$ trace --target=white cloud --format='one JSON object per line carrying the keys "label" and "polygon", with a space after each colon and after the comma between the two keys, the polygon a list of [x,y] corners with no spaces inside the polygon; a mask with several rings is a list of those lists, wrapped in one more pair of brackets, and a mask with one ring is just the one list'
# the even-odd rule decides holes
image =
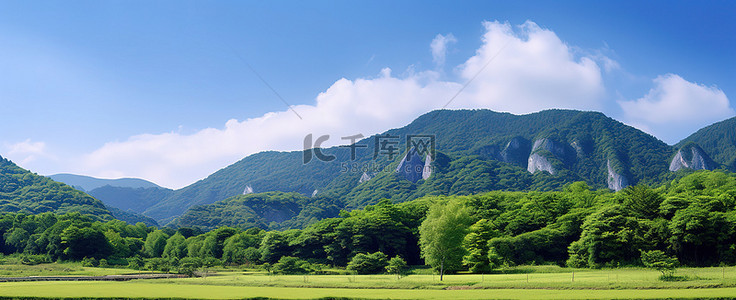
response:
{"label": "white cloud", "polygon": [[35,161],[40,158],[49,158],[53,157],[46,152],[46,144],[43,142],[34,142],[29,139],[25,140],[25,141],[7,145],[5,147],[7,158],[22,166]]}
{"label": "white cloud", "polygon": [[600,110],[605,90],[599,66],[591,56],[576,57],[573,50],[560,40],[554,32],[541,28],[530,20],[517,27],[517,33],[508,23],[484,22],[486,30],[481,48],[460,69],[463,78],[467,80],[475,79],[468,88],[467,102],[458,102],[455,107],[477,106],[490,107],[496,110],[518,113],[528,113],[544,109],[557,108],[592,110]]}
{"label": "white cloud", "polygon": [[654,85],[645,96],[633,101],[618,101],[624,113],[625,121],[662,139],[666,142],[673,144],[698,129],[720,120],[733,116],[735,112],[724,92],[714,86],[710,87],[688,81],[675,74],[666,74],[653,80]]}
{"label": "white cloud", "polygon": [[[478,75],[449,107],[454,108],[485,108],[516,113],[525,113],[551,108],[597,109],[604,90],[600,70],[592,57],[579,57],[552,32],[529,21],[519,27],[516,33],[509,24],[486,22],[482,45],[475,55],[456,68],[460,78],[456,81],[442,81],[436,71],[410,71],[407,76],[395,77],[387,67],[376,78],[341,79],[317,96],[313,105],[301,105],[293,107],[304,119],[300,119],[289,110],[269,113],[257,118],[242,120],[229,120],[223,128],[207,128],[192,134],[171,133],[137,135],[126,140],[109,143],[83,157],[76,172],[105,177],[142,177],[168,187],[179,188],[205,176],[250,154],[265,150],[301,150],[304,136],[310,133],[315,135],[330,134],[330,145],[341,143],[340,137],[361,134],[367,136],[405,125],[423,113],[443,107],[468,81]],[[430,45],[435,61],[441,64],[448,45],[455,37],[438,35]],[[506,46],[491,63],[487,63],[505,44]]]}
{"label": "white cloud", "polygon": [[456,38],[451,33],[446,35],[438,34],[432,41],[430,45],[431,53],[432,51],[433,61],[438,68],[442,68],[445,64],[447,49],[448,45],[457,42]]}

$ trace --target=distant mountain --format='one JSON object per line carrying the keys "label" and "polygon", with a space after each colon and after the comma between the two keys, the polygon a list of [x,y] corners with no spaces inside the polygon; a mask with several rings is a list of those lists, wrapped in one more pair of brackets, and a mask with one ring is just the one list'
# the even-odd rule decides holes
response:
{"label": "distant mountain", "polygon": [[90,191],[97,188],[105,186],[136,188],[161,188],[154,183],[142,179],[132,178],[110,179],[103,179],[80,175],[68,174],[54,174],[56,175],[47,176],[56,181],[62,182],[83,191]]}
{"label": "distant mountain", "polygon": [[[264,152],[251,155],[185,188],[177,190],[160,202],[145,210],[144,214],[164,223],[182,214],[192,206],[209,204],[241,194],[275,191],[300,193],[305,196],[315,195],[343,203],[346,209],[360,208],[386,198],[396,201],[404,201],[432,194],[467,194],[495,190],[552,190],[574,181],[585,181],[593,187],[617,190],[636,183],[659,183],[672,177],[669,167],[676,149],[649,135],[599,113],[567,110],[551,110],[525,115],[516,115],[485,110],[440,110],[425,114],[406,126],[364,139],[353,145],[357,156],[353,159],[349,147],[334,147],[320,150],[323,155],[335,157],[329,162],[318,160],[314,151]],[[432,137],[436,150],[433,154],[406,146],[409,138]]]}
{"label": "distant mountain", "polygon": [[675,147],[681,148],[690,144],[695,144],[706,153],[717,163],[724,166],[731,171],[736,173],[736,117],[725,120],[703,128],[678,143]]}
{"label": "distant mountain", "polygon": [[109,206],[116,207],[123,211],[141,214],[147,209],[163,200],[172,194],[174,190],[157,187],[141,188],[119,187],[107,185],[87,191],[89,194]]}
{"label": "distant mountain", "polygon": [[31,214],[36,214],[46,212],[52,212],[62,214],[70,212],[77,212],[94,215],[102,219],[112,219],[110,212],[102,202],[63,183],[57,182],[47,177],[37,175],[19,167],[9,160],[0,157],[0,212],[21,212]]}

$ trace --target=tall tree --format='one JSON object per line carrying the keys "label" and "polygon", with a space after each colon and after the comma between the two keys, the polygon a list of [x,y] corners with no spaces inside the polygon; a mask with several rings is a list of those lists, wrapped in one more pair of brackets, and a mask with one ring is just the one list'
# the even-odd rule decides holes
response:
{"label": "tall tree", "polygon": [[445,272],[459,270],[462,266],[462,259],[466,251],[462,244],[471,222],[469,211],[462,202],[456,198],[448,202],[437,202],[430,207],[427,217],[422,223],[419,229],[420,237],[421,254],[427,264],[439,271],[441,282]]}
{"label": "tall tree", "polygon": [[163,231],[159,230],[155,230],[147,235],[144,246],[144,251],[147,256],[152,257],[161,257],[163,253],[164,249],[166,245],[168,236]]}

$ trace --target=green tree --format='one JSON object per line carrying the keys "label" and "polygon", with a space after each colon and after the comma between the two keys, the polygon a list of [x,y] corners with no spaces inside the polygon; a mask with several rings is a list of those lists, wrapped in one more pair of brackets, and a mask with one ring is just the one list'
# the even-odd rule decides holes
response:
{"label": "green tree", "polygon": [[445,272],[459,270],[462,265],[462,259],[466,252],[462,245],[465,236],[471,221],[469,215],[468,209],[458,199],[454,199],[448,202],[438,202],[432,205],[429,210],[426,219],[422,223],[419,229],[420,237],[421,254],[427,264],[438,270],[442,281]]}
{"label": "green tree", "polygon": [[[225,240],[222,258],[224,263],[229,264],[235,264],[256,263],[260,258],[260,253],[257,248],[260,244],[260,240],[258,236],[248,234],[244,232],[232,236]],[[257,253],[253,253],[255,249]],[[257,254],[257,258],[253,256]]]}
{"label": "green tree", "polygon": [[489,251],[488,241],[495,237],[499,236],[499,233],[493,229],[490,221],[486,219],[482,219],[473,224],[469,229],[469,233],[464,237],[463,244],[468,253],[463,258],[463,264],[469,267],[469,271],[475,273],[488,273],[492,268],[488,256],[488,249]]}
{"label": "green tree", "polygon": [[171,236],[167,241],[162,254],[162,258],[173,258],[180,259],[184,258],[187,254],[187,250],[186,243],[185,239],[183,235],[177,232],[177,233]]}
{"label": "green tree", "polygon": [[163,231],[159,230],[155,230],[147,235],[144,246],[144,253],[149,257],[161,257],[163,253],[164,249],[166,245],[168,236]]}
{"label": "green tree", "polygon": [[664,199],[659,193],[644,185],[639,185],[635,186],[630,186],[623,190],[623,195],[624,199],[623,203],[624,207],[630,211],[633,216],[650,219],[656,218],[659,214],[660,205]]}
{"label": "green tree", "polygon": [[666,255],[663,251],[657,250],[650,251],[641,251],[641,258],[642,262],[646,267],[655,269],[661,272],[662,274],[661,278],[663,279],[672,278],[676,269],[679,265],[677,258]]}
{"label": "green tree", "polygon": [[61,235],[62,244],[65,248],[63,253],[68,257],[74,259],[81,259],[85,257],[103,258],[112,253],[112,248],[110,244],[103,233],[91,227],[79,228],[75,226],[70,226],[63,231]]}

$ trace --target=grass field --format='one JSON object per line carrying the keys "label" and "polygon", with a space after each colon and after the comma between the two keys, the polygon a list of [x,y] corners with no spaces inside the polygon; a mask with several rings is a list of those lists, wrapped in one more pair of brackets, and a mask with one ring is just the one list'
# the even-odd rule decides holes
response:
{"label": "grass field", "polygon": [[238,299],[262,297],[284,299],[310,299],[331,297],[338,298],[379,299],[488,299],[492,298],[505,299],[654,299],[677,298],[730,298],[736,296],[736,288],[672,289],[623,289],[619,290],[543,289],[478,289],[456,290],[406,289],[357,289],[264,287],[201,285],[160,283],[155,281],[139,282],[67,282],[3,283],[0,287],[0,296],[13,297],[56,297],[63,298],[86,297],[145,298],[233,299]]}
{"label": "grass field", "polygon": [[[658,280],[659,272],[644,269],[632,268],[594,270],[580,269],[573,270],[555,267],[543,266],[539,267],[522,267],[505,270],[507,274],[478,275],[467,274],[449,275],[441,283],[438,276],[427,274],[412,275],[399,279],[390,275],[290,275],[272,276],[253,270],[221,270],[205,278],[194,278],[120,282],[20,282],[0,283],[0,297],[32,297],[77,298],[99,297],[110,298],[166,298],[221,299],[272,298],[289,299],[344,298],[369,299],[487,299],[491,298],[510,299],[654,299],[677,298],[736,298],[736,267],[718,268],[682,268],[677,274],[688,278],[684,281],[666,282]],[[29,266],[18,266],[6,272],[41,273],[36,275],[51,275],[43,271],[62,273],[66,270],[72,275],[94,275],[127,273],[132,270],[85,268],[69,265],[59,271],[60,264]],[[0,270],[8,270],[11,266],[0,266]]]}

